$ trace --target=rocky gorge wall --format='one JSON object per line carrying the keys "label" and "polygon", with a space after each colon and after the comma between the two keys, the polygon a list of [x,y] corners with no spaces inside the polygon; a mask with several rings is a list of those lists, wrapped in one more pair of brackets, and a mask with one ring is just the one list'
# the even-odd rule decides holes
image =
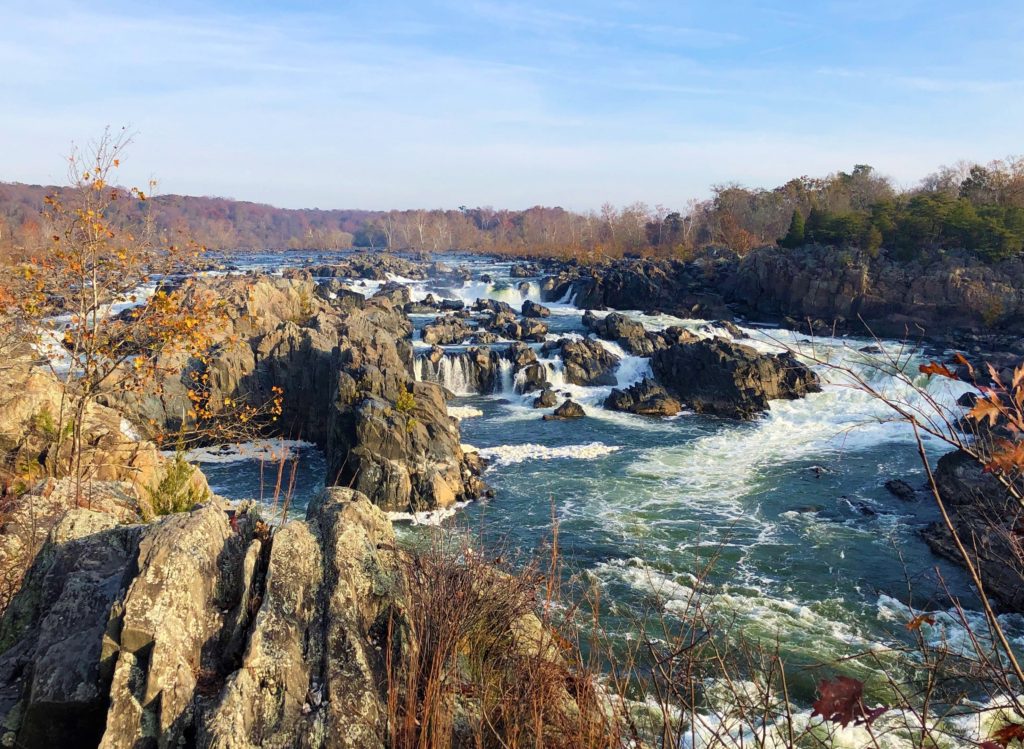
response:
{"label": "rocky gorge wall", "polygon": [[969,344],[977,340],[989,346],[1020,348],[1018,331],[1024,323],[1024,260],[1017,258],[990,265],[963,253],[949,253],[931,261],[901,261],[889,256],[812,246],[795,249],[764,247],[739,258],[723,252],[709,252],[692,262],[672,260],[622,260],[590,266],[550,262],[542,286],[545,300],[573,299],[578,307],[653,310],[689,317],[730,319],[735,313],[753,321],[780,322],[805,331],[811,323],[818,330],[866,334],[865,322],[878,336],[920,338]]}

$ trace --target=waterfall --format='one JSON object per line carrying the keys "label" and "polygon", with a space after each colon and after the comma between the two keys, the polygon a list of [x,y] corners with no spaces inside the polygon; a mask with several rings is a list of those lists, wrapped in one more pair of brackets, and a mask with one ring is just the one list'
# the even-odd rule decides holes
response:
{"label": "waterfall", "polygon": [[446,354],[435,363],[430,360],[429,355],[423,353],[417,357],[418,366],[414,368],[417,373],[417,379],[424,381],[439,383],[456,395],[471,395],[477,393],[478,387],[475,366],[468,354],[458,352]]}
{"label": "waterfall", "polygon": [[621,389],[625,389],[647,377],[653,377],[649,358],[630,355],[626,355],[621,359],[616,371],[617,387]]}
{"label": "waterfall", "polygon": [[560,304],[565,304],[573,307],[576,293],[574,284],[570,283],[567,287],[565,292],[561,298],[555,303]]}
{"label": "waterfall", "polygon": [[520,394],[524,392],[526,384],[526,380],[525,367],[515,373],[512,391],[513,393]]}
{"label": "waterfall", "polygon": [[500,377],[500,392],[504,394],[510,395],[515,393],[515,385],[513,377],[513,362],[506,356],[500,356],[498,362]]}
{"label": "waterfall", "polygon": [[[541,303],[541,293],[539,284],[535,281],[517,283],[514,279],[512,282],[497,282],[467,281],[462,288],[452,289],[455,298],[463,301],[467,307],[471,306],[479,299],[489,299],[505,302],[517,310],[521,307],[524,301],[529,300]],[[524,291],[519,288],[520,283],[528,283],[528,288]]]}
{"label": "waterfall", "polygon": [[564,377],[564,363],[561,357],[557,356],[546,360],[541,360],[545,365],[548,373],[547,378],[553,389],[558,390],[564,388],[566,384]]}

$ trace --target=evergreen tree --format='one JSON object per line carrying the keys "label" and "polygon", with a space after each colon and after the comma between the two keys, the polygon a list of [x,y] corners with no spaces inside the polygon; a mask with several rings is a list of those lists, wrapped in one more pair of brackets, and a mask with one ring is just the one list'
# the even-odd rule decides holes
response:
{"label": "evergreen tree", "polygon": [[793,211],[790,225],[786,236],[779,241],[780,246],[787,248],[794,248],[802,246],[805,242],[805,223],[802,215],[798,209]]}

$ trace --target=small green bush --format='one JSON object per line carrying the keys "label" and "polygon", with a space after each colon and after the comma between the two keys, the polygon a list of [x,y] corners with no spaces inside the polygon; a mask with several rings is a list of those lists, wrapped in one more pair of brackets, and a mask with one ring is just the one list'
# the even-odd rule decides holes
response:
{"label": "small green bush", "polygon": [[147,490],[153,515],[160,516],[188,511],[197,504],[201,503],[207,499],[207,492],[196,487],[192,484],[193,468],[185,459],[183,453],[179,451],[161,479],[156,486]]}
{"label": "small green bush", "polygon": [[395,402],[395,407],[399,412],[406,413],[410,413],[415,408],[416,404],[414,395],[408,391],[403,391],[397,398]]}

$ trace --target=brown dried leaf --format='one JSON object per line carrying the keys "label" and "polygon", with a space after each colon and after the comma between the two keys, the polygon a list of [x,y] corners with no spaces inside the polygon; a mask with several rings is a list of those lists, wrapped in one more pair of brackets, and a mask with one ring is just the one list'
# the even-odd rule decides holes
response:
{"label": "brown dried leaf", "polygon": [[990,426],[994,426],[1002,411],[1002,405],[999,401],[997,396],[991,394],[990,396],[977,400],[974,406],[965,416],[975,421],[980,422],[988,420]]}
{"label": "brown dried leaf", "polygon": [[990,459],[985,468],[986,472],[999,471],[1010,476],[1024,468],[1024,442],[1013,442],[1009,440],[998,441]]}
{"label": "brown dried leaf", "polygon": [[919,630],[923,624],[935,625],[935,618],[929,614],[923,613],[915,616],[905,625],[908,630],[913,631]]}
{"label": "brown dried leaf", "polygon": [[1024,744],[1024,725],[1016,724],[1009,724],[993,734],[992,739],[999,747],[1008,747],[1011,742],[1015,740]]}
{"label": "brown dried leaf", "polygon": [[822,680],[818,686],[819,699],[814,702],[812,716],[819,715],[825,720],[838,723],[845,728],[851,723],[857,725],[869,725],[888,709],[882,706],[868,711],[863,704],[863,682],[847,676],[839,676],[832,681]]}
{"label": "brown dried leaf", "polygon": [[921,373],[929,375],[936,375],[952,379],[957,379],[955,374],[944,365],[943,365],[933,361],[928,364],[923,364],[918,367]]}

